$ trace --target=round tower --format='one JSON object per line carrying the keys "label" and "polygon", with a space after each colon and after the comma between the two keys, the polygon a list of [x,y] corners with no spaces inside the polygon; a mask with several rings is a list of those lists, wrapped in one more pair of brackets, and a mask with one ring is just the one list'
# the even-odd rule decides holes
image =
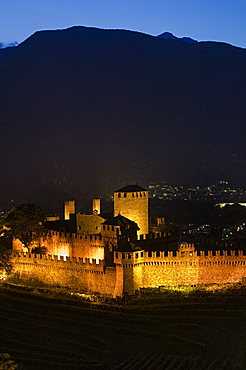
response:
{"label": "round tower", "polygon": [[128,185],[114,192],[114,216],[120,214],[124,216],[137,223],[140,229],[138,232],[138,235],[143,234],[148,234],[149,229],[148,226],[148,191],[140,186],[138,185]]}

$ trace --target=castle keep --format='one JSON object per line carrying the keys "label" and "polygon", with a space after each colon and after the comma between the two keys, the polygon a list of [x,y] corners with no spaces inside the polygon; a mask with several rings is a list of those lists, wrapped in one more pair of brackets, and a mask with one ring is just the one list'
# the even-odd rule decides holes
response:
{"label": "castle keep", "polygon": [[[180,232],[176,227],[163,224],[163,219],[155,225],[151,224],[149,232],[143,232],[149,229],[148,214],[148,191],[137,185],[127,185],[114,193],[114,217],[106,218],[102,215],[97,215],[100,210],[100,203],[98,199],[93,204],[91,215],[83,215],[75,214],[75,205],[68,202],[65,208],[65,221],[51,221],[47,223],[48,228],[33,247],[45,247],[47,254],[32,254],[25,251],[18,240],[14,241],[12,254],[13,272],[17,277],[26,280],[42,281],[47,284],[66,287],[86,292],[97,292],[115,297],[134,293],[142,288],[154,288],[164,286],[234,283],[242,281],[246,276],[246,255],[241,251],[225,250],[195,251],[193,244],[179,243]],[[66,211],[69,207],[69,220]]]}
{"label": "castle keep", "polygon": [[137,234],[148,234],[149,230],[148,226],[149,222],[148,211],[148,191],[140,186],[138,185],[128,185],[114,192],[114,216],[120,214],[137,223],[140,229]]}

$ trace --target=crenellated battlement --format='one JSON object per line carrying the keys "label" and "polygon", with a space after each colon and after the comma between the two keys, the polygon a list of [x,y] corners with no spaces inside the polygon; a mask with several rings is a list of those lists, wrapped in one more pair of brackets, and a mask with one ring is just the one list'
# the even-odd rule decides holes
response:
{"label": "crenellated battlement", "polygon": [[244,280],[246,276],[246,254],[241,250],[221,250],[197,251],[190,249],[176,251],[156,251],[136,250],[129,252],[114,251],[114,265],[106,267],[104,259],[69,257],[54,255],[42,255],[27,253],[16,251],[12,251],[13,273],[27,280],[31,280],[36,279],[48,284],[66,286],[95,292],[112,294],[113,296],[122,295],[125,291],[132,294],[137,290],[144,287],[175,286],[180,285],[213,284],[236,283]]}
{"label": "crenellated battlement", "polygon": [[144,287],[147,288],[165,286],[192,285],[236,283],[244,281],[246,274],[246,255],[243,251],[227,250],[195,251],[191,250],[169,251],[155,251],[137,250],[130,252],[120,252],[116,251],[114,255],[114,261],[118,269],[122,269],[125,277],[125,291],[134,291]]}
{"label": "crenellated battlement", "polygon": [[[14,240],[13,249],[11,256],[13,268],[12,273],[17,278],[34,283],[39,282],[49,285],[67,287],[85,292],[97,292],[101,294],[109,294],[115,297],[125,294],[133,294],[142,288],[154,288],[165,286],[236,283],[246,280],[246,255],[243,251],[234,249],[238,244],[231,245],[214,242],[196,243],[196,251],[194,244],[180,242],[180,231],[176,226],[164,224],[164,219],[159,219],[149,230],[148,203],[148,191],[137,185],[127,185],[114,193],[114,216],[128,218],[127,228],[121,228],[121,222],[112,224],[96,214],[100,213],[100,203],[98,199],[93,202],[93,215],[81,216],[75,214],[75,202],[67,202],[67,212],[64,219],[70,219],[70,223],[60,223],[56,228],[66,226],[70,231],[87,230],[88,234],[73,233],[51,230],[47,230],[30,246],[36,250],[45,250],[47,254],[34,254],[21,251],[27,250],[19,240]],[[126,239],[131,243],[123,243],[120,239]],[[131,227],[130,221],[134,221],[135,226]]]}
{"label": "crenellated battlement", "polygon": [[228,250],[238,245],[236,242],[219,241],[205,240],[201,242],[201,241],[196,242],[196,246],[200,249],[203,250],[216,249],[224,249]]}
{"label": "crenellated battlement", "polygon": [[41,255],[17,251],[13,251],[11,255],[11,260],[13,267],[12,274],[17,278],[30,282],[41,282],[46,285],[58,287],[65,287],[79,291],[88,293],[93,292],[93,293],[97,292],[101,294],[108,294],[114,296],[122,296],[122,292],[123,288],[121,282],[116,282],[116,277],[115,268],[105,267],[104,260],[100,260],[88,258],[65,257],[56,255]]}
{"label": "crenellated battlement", "polygon": [[46,230],[44,238],[45,237],[56,237],[62,239],[62,238],[67,240],[69,239],[85,241],[92,241],[90,242],[97,241],[102,241],[102,235],[100,234],[88,235],[90,234],[83,234],[73,233],[63,232],[52,230]]}
{"label": "crenellated battlement", "polygon": [[27,253],[19,251],[13,251],[11,254],[12,261],[15,263],[24,264],[22,263],[45,265],[55,267],[62,267],[66,268],[79,266],[83,268],[90,268],[88,269],[99,271],[99,270],[103,271],[104,265],[104,260],[99,260],[87,258],[82,258],[72,257],[53,255],[46,255]]}
{"label": "crenellated battlement", "polygon": [[171,237],[173,234],[174,236],[174,231],[169,231],[167,232],[159,232],[155,233],[143,234],[137,236],[137,240],[141,240],[140,241],[144,240],[157,239],[161,239]]}
{"label": "crenellated battlement", "polygon": [[145,189],[137,185],[128,185],[114,192],[114,215],[115,217],[120,214],[125,217],[132,221],[136,222],[140,230],[137,234],[144,233],[142,234],[148,233],[149,229],[148,222],[149,224],[148,209],[148,191]]}
{"label": "crenellated battlement", "polygon": [[114,255],[114,260],[116,264],[128,265],[131,264],[132,266],[142,264],[140,263],[159,264],[181,264],[184,262],[190,262],[201,265],[205,263],[222,264],[242,264],[246,265],[246,254],[241,250],[229,250],[197,251],[193,251],[189,250],[185,251],[149,251],[139,250],[141,251],[127,252],[120,252],[116,251]]}
{"label": "crenellated battlement", "polygon": [[141,234],[136,241],[136,245],[140,247],[141,249],[150,250],[163,250],[176,250],[177,248],[178,242],[180,238],[180,231],[177,227],[167,225],[164,230],[160,232],[151,232],[147,234]]}

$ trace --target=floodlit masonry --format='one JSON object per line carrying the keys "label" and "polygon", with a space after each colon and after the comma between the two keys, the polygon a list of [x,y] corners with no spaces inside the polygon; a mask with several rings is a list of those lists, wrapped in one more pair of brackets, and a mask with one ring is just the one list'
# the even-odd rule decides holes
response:
{"label": "floodlit masonry", "polygon": [[149,230],[148,223],[149,223],[148,214],[148,191],[140,186],[138,185],[128,185],[114,192],[114,216],[120,214],[124,216],[137,223],[140,229],[138,232],[138,235],[143,234],[148,234]]}
{"label": "floodlit masonry", "polygon": [[235,283],[242,282],[246,274],[246,257],[241,250],[236,255],[234,251],[220,251],[196,252],[189,251],[165,252],[138,251],[130,253],[121,253],[115,252],[115,260],[116,266],[123,266],[124,286],[123,293],[132,294],[142,288],[156,288],[162,286],[172,287],[182,285],[220,284],[229,283]]}
{"label": "floodlit masonry", "polygon": [[12,252],[13,274],[23,280],[35,282],[42,282],[45,284],[52,286],[66,287],[84,292],[96,292],[109,295],[116,297],[122,295],[122,291],[117,289],[117,284],[116,280],[115,269],[109,267],[105,271],[104,261],[86,258],[65,258],[62,256],[49,256],[29,254],[22,252],[17,251]]}
{"label": "floodlit masonry", "polygon": [[246,255],[241,251],[215,251],[199,252],[189,249],[175,252],[149,251],[140,250],[132,252],[126,252],[114,251],[114,262],[113,266],[106,266],[105,261],[86,258],[72,258],[60,256],[53,256],[37,255],[15,251],[12,252],[13,272],[14,275],[24,280],[41,281],[46,284],[71,288],[90,293],[95,292],[111,295],[113,297],[121,297],[124,295],[131,295],[142,288],[155,288],[163,286],[170,287],[182,285],[216,284],[235,283],[242,282],[246,277]]}
{"label": "floodlit masonry", "polygon": [[[193,244],[179,243],[180,233],[177,227],[164,224],[164,220],[153,228],[146,235],[143,230],[149,230],[148,217],[148,192],[137,185],[128,185],[115,192],[114,217],[106,219],[94,213],[100,212],[99,201],[93,203],[93,215],[77,215],[84,220],[77,222],[74,202],[72,212],[69,207],[69,219],[64,222],[57,221],[49,222],[49,226],[54,225],[58,226],[70,225],[69,222],[75,220],[75,233],[50,230],[46,230],[32,247],[43,248],[48,252],[44,255],[23,253],[24,247],[18,240],[14,240],[12,256],[13,268],[12,274],[23,280],[40,281],[45,284],[66,287],[88,293],[95,293],[106,294],[116,297],[134,293],[142,288],[157,288],[163,286],[169,287],[183,285],[218,284],[243,282],[246,278],[246,256],[244,252],[231,250],[195,251]],[[89,234],[88,230],[96,230],[98,234]],[[83,228],[87,232],[83,234]]]}
{"label": "floodlit masonry", "polygon": [[[58,255],[59,257],[84,258],[94,259],[98,261],[105,259],[104,248],[104,242],[100,234],[92,235],[88,235],[69,233],[59,232],[51,230],[47,230],[33,245],[34,248],[39,246],[46,249],[48,255]],[[17,250],[21,251],[25,249],[18,239],[13,240],[13,250]]]}

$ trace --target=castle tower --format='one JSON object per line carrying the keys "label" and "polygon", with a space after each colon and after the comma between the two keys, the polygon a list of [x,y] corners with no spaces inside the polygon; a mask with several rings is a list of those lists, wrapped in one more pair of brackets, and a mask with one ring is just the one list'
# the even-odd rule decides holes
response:
{"label": "castle tower", "polygon": [[148,191],[140,186],[138,185],[128,185],[114,192],[114,216],[118,216],[119,213],[124,216],[137,223],[140,229],[138,232],[138,235],[143,234],[148,234]]}
{"label": "castle tower", "polygon": [[69,201],[64,201],[64,220],[69,220],[70,218],[70,214],[75,214],[75,201],[73,200],[67,200]]}
{"label": "castle tower", "polygon": [[101,212],[101,203],[99,198],[96,198],[92,199],[92,214],[97,215],[99,215]]}

